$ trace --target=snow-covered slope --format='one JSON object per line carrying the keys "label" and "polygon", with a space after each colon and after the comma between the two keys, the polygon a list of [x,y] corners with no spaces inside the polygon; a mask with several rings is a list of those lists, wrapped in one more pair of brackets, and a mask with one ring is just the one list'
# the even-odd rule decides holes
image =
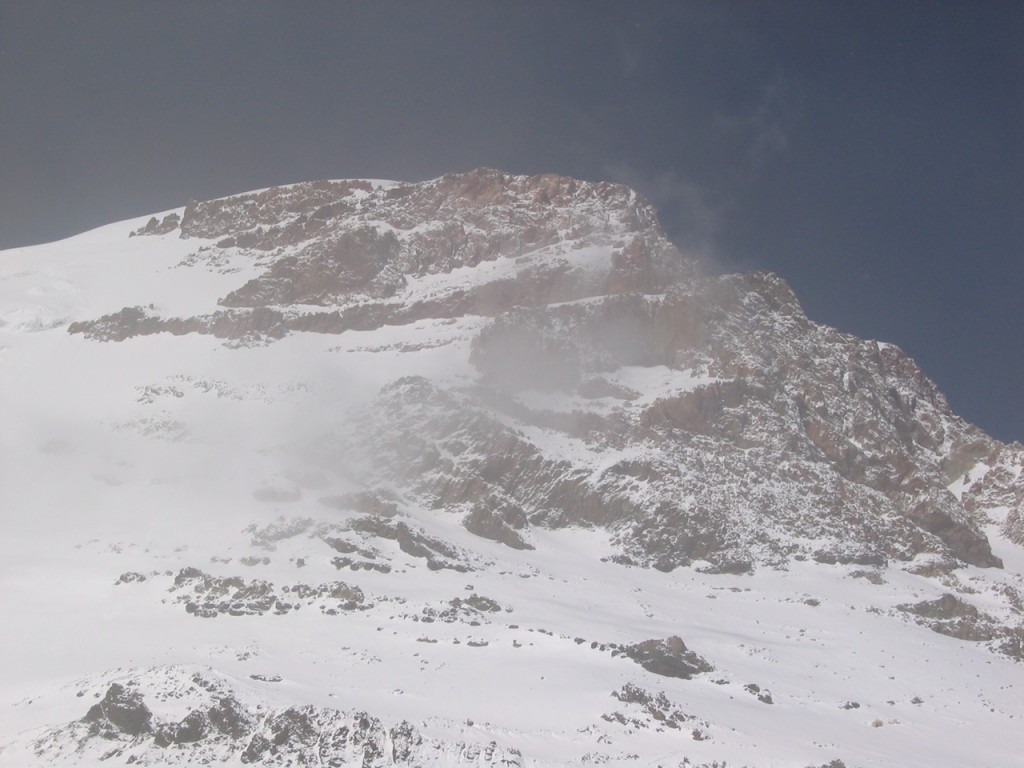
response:
{"label": "snow-covered slope", "polygon": [[937,389],[899,349],[812,324],[784,282],[771,274],[709,276],[665,239],[648,204],[625,187],[483,170],[420,183],[337,181],[272,188],[115,224],[61,242],[0,253],[0,510],[5,528],[0,544],[0,765],[187,764],[486,766],[494,765],[1009,766],[1019,760],[1024,610],[1024,447],[998,443],[954,415]]}

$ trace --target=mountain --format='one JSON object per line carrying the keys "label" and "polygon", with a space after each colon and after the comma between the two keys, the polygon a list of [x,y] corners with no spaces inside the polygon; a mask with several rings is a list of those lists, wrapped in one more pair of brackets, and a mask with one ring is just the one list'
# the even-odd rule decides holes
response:
{"label": "mountain", "polygon": [[668,242],[650,205],[628,187],[553,176],[522,177],[485,169],[420,183],[361,180],[311,182],[247,193],[111,225],[61,242],[0,253],[0,391],[8,408],[1,443],[0,609],[11,628],[0,642],[0,765],[203,764],[410,766],[586,765],[911,766],[1012,765],[1017,758],[1024,626],[1024,446],[997,442],[953,413],[940,391],[900,349],[813,323],[783,279],[767,273],[717,275]]}

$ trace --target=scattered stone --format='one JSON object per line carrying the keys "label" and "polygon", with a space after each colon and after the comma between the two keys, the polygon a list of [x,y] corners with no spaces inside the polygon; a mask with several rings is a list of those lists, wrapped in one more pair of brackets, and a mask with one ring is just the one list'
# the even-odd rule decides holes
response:
{"label": "scattered stone", "polygon": [[[634,706],[642,712],[643,717],[628,718],[622,713],[616,712],[602,715],[603,720],[644,728],[652,726],[660,728],[681,729],[684,724],[697,721],[694,716],[683,711],[662,692],[655,694],[628,682],[618,691],[611,693],[612,697],[625,704]],[[698,721],[703,728],[707,728],[709,723]]]}
{"label": "scattered stone", "polygon": [[762,688],[757,684],[751,683],[744,686],[744,690],[753,695],[761,702],[769,705],[774,703],[770,692]]}
{"label": "scattered stone", "polygon": [[126,572],[121,574],[114,585],[133,583],[140,583],[147,580],[147,576],[137,572]]}
{"label": "scattered stone", "polygon": [[392,570],[391,564],[356,560],[348,557],[334,557],[331,562],[337,570],[341,570],[346,568],[353,571],[358,571],[362,570],[369,571],[375,571],[384,574],[390,573]]}
{"label": "scattered stone", "polygon": [[281,615],[300,609],[302,602],[309,604],[320,603],[321,610],[333,614],[340,612],[365,609],[365,597],[360,589],[341,582],[335,582],[316,585],[299,584],[283,586],[279,591],[272,583],[262,580],[246,581],[239,577],[217,577],[209,575],[190,566],[179,571],[169,592],[182,592],[175,601],[184,604],[186,612],[198,617],[211,618],[226,614],[231,616],[262,615],[271,612]]}
{"label": "scattered stone", "polygon": [[282,681],[284,679],[279,675],[250,674],[250,678],[257,681],[271,683],[277,683]]}

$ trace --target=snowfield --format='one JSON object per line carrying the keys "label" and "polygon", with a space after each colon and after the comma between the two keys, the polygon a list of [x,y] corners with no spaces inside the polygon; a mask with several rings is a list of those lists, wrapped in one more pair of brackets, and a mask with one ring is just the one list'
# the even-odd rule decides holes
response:
{"label": "snowfield", "polygon": [[[400,477],[389,483],[363,471],[355,429],[384,386],[411,375],[453,392],[469,391],[483,381],[471,348],[493,318],[470,312],[338,333],[290,333],[270,343],[233,343],[209,334],[156,333],[108,342],[68,333],[68,325],[138,305],[170,319],[216,312],[218,300],[267,269],[237,248],[230,261],[205,262],[214,239],[128,235],[147,224],[146,217],[107,226],[58,243],[0,253],[0,516],[0,616],[0,766],[134,764],[520,766],[706,766],[909,768],[1018,765],[1024,744],[1024,669],[1018,656],[994,650],[1006,635],[958,637],[934,631],[907,608],[954,595],[1011,630],[1021,624],[1024,550],[1000,531],[1010,508],[992,506],[984,530],[1001,567],[931,568],[942,557],[922,552],[907,561],[829,563],[799,556],[780,566],[721,573],[696,555],[691,566],[661,570],[622,560],[617,528],[585,523],[516,529],[527,549],[467,531],[465,506],[432,504]],[[644,457],[650,446],[601,444],[528,414],[636,418],[656,404],[729,381],[705,366],[623,365],[605,372],[606,390],[593,393],[526,388],[515,395],[518,410],[495,408],[495,423],[596,486],[613,468]],[[489,284],[565,257],[566,270],[611,270],[613,245],[578,246],[568,240],[504,258],[413,277],[388,301],[404,305],[450,296],[476,280]],[[680,638],[686,649],[652,672],[638,644]],[[979,460],[949,490],[958,500],[986,475]],[[792,536],[795,553],[836,542]],[[711,670],[683,674],[682,658],[704,660]],[[476,460],[446,448],[451,462]]]}

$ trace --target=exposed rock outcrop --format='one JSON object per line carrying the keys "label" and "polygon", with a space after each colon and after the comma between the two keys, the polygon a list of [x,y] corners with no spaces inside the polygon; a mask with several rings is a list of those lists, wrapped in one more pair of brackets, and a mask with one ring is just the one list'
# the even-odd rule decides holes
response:
{"label": "exposed rock outcrop", "polygon": [[[469,531],[517,549],[530,548],[529,526],[599,525],[613,529],[622,562],[736,573],[800,556],[823,563],[879,566],[929,553],[982,567],[1000,567],[984,531],[994,521],[1009,540],[1024,543],[1024,448],[1001,445],[954,415],[940,392],[909,358],[892,345],[860,340],[809,321],[785,280],[767,273],[708,276],[663,236],[650,205],[622,185],[583,182],[552,175],[525,177],[484,169],[419,183],[314,182],[187,205],[182,216],[150,221],[137,234],[177,232],[182,239],[202,241],[189,266],[210,268],[233,259],[259,268],[206,313],[184,318],[162,317],[154,307],[129,307],[68,328],[89,338],[113,341],[155,333],[206,333],[239,344],[264,344],[297,332],[340,333],[473,315],[491,318],[472,340],[470,358],[484,387],[445,392],[429,381],[404,380],[384,389],[374,412],[360,422],[342,463],[376,486],[397,485],[433,507],[459,513]],[[628,386],[628,376],[671,382],[658,388]],[[571,406],[538,407],[530,397],[538,392]],[[394,526],[387,531],[404,547],[419,548]]]}
{"label": "exposed rock outcrop", "polygon": [[98,735],[104,738],[135,737],[152,732],[152,714],[139,693],[118,683],[112,683],[100,702],[92,706],[81,721],[89,725],[89,735]]}
{"label": "exposed rock outcrop", "polygon": [[672,636],[665,639],[652,639],[622,648],[623,653],[651,673],[667,677],[689,679],[699,674],[713,671],[714,667],[710,663],[688,648],[679,636]]}
{"label": "exposed rock outcrop", "polygon": [[[180,681],[180,670],[153,670],[146,681],[110,684],[103,698],[80,720],[48,731],[32,742],[36,756],[60,764],[69,759],[102,761],[118,756],[120,762],[139,765],[208,764],[295,765],[358,765],[367,768],[437,764],[483,768],[513,768],[523,763],[519,752],[492,742],[449,744],[425,737],[415,726],[403,720],[390,726],[368,713],[310,706],[294,706],[271,710],[244,704],[239,692],[224,680],[198,673]],[[189,711],[181,718],[157,719],[144,700],[143,687],[156,697],[180,699]]]}

